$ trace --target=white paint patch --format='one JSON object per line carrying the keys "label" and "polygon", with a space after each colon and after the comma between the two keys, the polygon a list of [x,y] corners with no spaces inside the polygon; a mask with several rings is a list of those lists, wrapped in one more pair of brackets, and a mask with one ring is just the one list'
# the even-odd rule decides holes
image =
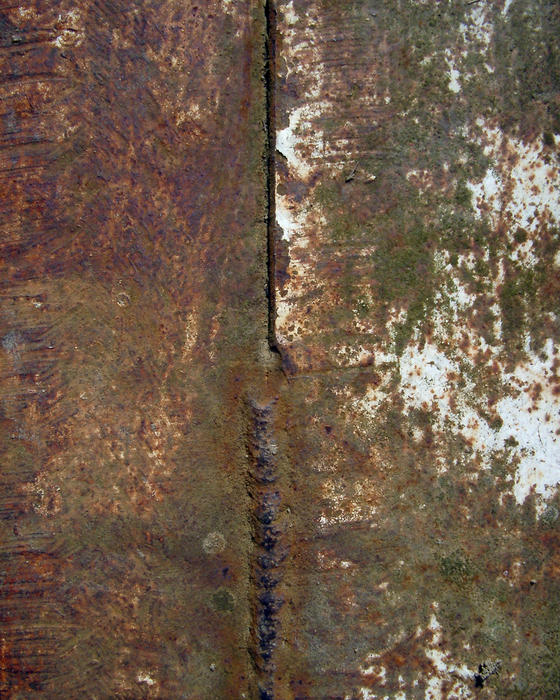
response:
{"label": "white paint patch", "polygon": [[293,111],[289,117],[289,125],[284,129],[277,131],[276,138],[276,149],[281,155],[285,157],[291,169],[301,177],[307,177],[309,174],[309,167],[305,161],[299,157],[296,151],[296,147],[299,141],[296,134],[296,130],[301,120],[306,107],[300,107]]}
{"label": "white paint patch", "polygon": [[494,221],[501,211],[501,197],[502,187],[499,176],[493,168],[489,168],[486,173],[482,181],[476,184],[467,183],[473,195],[473,201],[475,205],[475,210],[479,218],[487,212]]}
{"label": "white paint patch", "polygon": [[447,63],[449,67],[449,74],[450,78],[449,83],[449,88],[451,92],[458,93],[461,89],[461,85],[459,81],[460,73],[456,66],[454,58],[450,50],[446,50],[445,54]]}
{"label": "white paint patch", "polygon": [[525,145],[512,139],[514,149],[519,156],[519,160],[512,170],[510,175],[513,186],[513,190],[509,201],[506,210],[517,224],[531,232],[537,229],[539,223],[536,215],[548,213],[556,224],[560,221],[560,180],[558,167],[549,165],[545,161],[545,156],[538,144],[531,144]]}
{"label": "white paint patch", "polygon": [[[319,101],[318,103],[305,105],[292,111],[289,117],[289,125],[276,133],[276,151],[285,157],[292,172],[294,174],[305,180],[311,175],[314,160],[321,157],[323,149],[323,136],[322,131],[317,129],[311,122],[313,118],[322,112],[325,104]],[[305,149],[305,156],[299,155]]]}
{"label": "white paint patch", "polygon": [[450,75],[449,88],[452,92],[457,93],[461,91],[461,86],[459,82],[460,72],[455,68],[451,68],[449,72]]}
{"label": "white paint patch", "polygon": [[290,0],[285,6],[283,12],[283,20],[289,25],[293,25],[297,23],[298,17],[294,9],[293,4],[293,0]]}
{"label": "white paint patch", "polygon": [[[468,683],[472,678],[472,674],[465,664],[457,665],[450,660],[450,652],[442,649],[442,629],[435,615],[432,614],[428,628],[433,631],[433,636],[430,644],[425,651],[426,656],[432,663],[437,672],[425,680],[427,686],[425,696],[426,700],[438,700],[445,697],[452,698],[468,698],[472,697]],[[452,687],[447,689],[448,694],[444,695],[443,688],[444,682],[449,688],[449,682],[455,681]]]}
{"label": "white paint patch", "polygon": [[[417,687],[420,680],[424,681],[426,688],[424,696],[425,700],[442,700],[448,698],[455,700],[466,698],[472,698],[473,674],[466,665],[457,663],[452,659],[450,651],[446,650],[443,644],[442,627],[433,613],[425,631],[419,627],[416,632],[416,638],[423,637],[428,629],[432,634],[432,638],[425,648],[425,655],[433,663],[433,669],[426,674],[420,672],[419,677],[412,682],[411,688]],[[360,669],[363,676],[380,676],[380,685],[384,685],[386,681],[386,669],[384,665],[374,661],[380,658],[381,653],[370,653],[366,659],[369,665],[365,665]],[[407,694],[403,688],[405,684],[404,679],[399,675],[400,692],[396,695],[372,694],[372,690],[361,688],[362,698],[406,698]],[[383,653],[391,649],[394,644],[399,642],[398,638],[381,652]],[[434,602],[432,606],[433,611],[438,609],[438,604]]]}
{"label": "white paint patch", "polygon": [[441,409],[445,408],[443,404],[448,386],[447,374],[456,371],[454,364],[433,345],[426,343],[422,349],[408,345],[400,360],[401,394],[408,406],[429,408],[435,403]]}
{"label": "white paint patch", "polygon": [[294,302],[287,300],[278,299],[277,303],[276,314],[276,323],[280,328],[284,326],[289,321],[291,312],[295,306]]}
{"label": "white paint patch", "polygon": [[[518,366],[509,377],[512,388],[518,391],[517,395],[505,397],[498,403],[497,408],[503,421],[498,437],[504,441],[512,435],[518,443],[512,450],[520,461],[514,487],[514,494],[518,503],[522,503],[533,487],[538,495],[550,496],[560,481],[560,437],[557,432],[560,421],[560,396],[553,394],[551,386],[545,381],[553,375],[552,364],[554,357],[552,340],[548,340],[543,359],[533,354],[528,361]],[[532,401],[527,392],[538,385],[543,387],[539,397]],[[540,503],[539,510],[544,510],[544,505]]]}
{"label": "white paint patch", "polygon": [[296,234],[300,233],[305,222],[301,220],[301,217],[295,206],[287,196],[277,194],[276,203],[276,220],[278,227],[282,230],[282,240],[290,241]]}
{"label": "white paint patch", "polygon": [[[472,399],[475,387],[467,377],[463,376],[458,362],[448,356],[435,345],[428,342],[421,348],[410,343],[399,360],[401,380],[398,390],[404,402],[405,410],[422,409],[431,413],[436,428],[441,431],[447,426],[464,437],[471,445],[483,468],[491,468],[492,452],[508,448],[512,459],[518,462],[517,473],[513,487],[515,498],[521,505],[532,489],[541,497],[538,506],[539,512],[545,509],[544,499],[550,497],[560,482],[560,437],[557,432],[560,421],[560,396],[554,393],[554,385],[550,381],[554,374],[553,363],[558,351],[550,339],[539,356],[528,352],[528,359],[509,373],[502,373],[502,379],[511,391],[497,403],[495,409],[502,422],[498,429],[492,428],[474,409]],[[351,408],[367,418],[374,419],[386,395],[387,381],[376,387],[369,387],[364,396],[352,400]],[[465,386],[458,388],[455,379],[461,376]],[[446,471],[448,465],[440,464],[440,471]],[[468,304],[469,295],[462,300]],[[513,437],[517,444],[510,444]]]}
{"label": "white paint patch", "polygon": [[[474,387],[468,380],[465,389],[459,392],[451,378],[460,376],[461,372],[457,363],[452,360],[432,344],[426,343],[422,349],[411,345],[407,347],[400,360],[400,368],[401,378],[400,391],[405,403],[405,408],[419,408],[430,412],[435,420],[435,426],[442,431],[446,424],[452,426],[454,431],[459,433],[468,441],[472,442],[475,450],[485,455],[495,446],[496,438],[494,432],[469,403],[468,398]],[[447,471],[447,465],[441,465],[441,471]]]}
{"label": "white paint patch", "polygon": [[[369,689],[364,687],[360,689],[360,700],[381,700],[380,696],[376,695]],[[347,696],[345,700],[351,700],[351,696]]]}
{"label": "white paint patch", "polygon": [[494,27],[486,8],[485,3],[481,2],[469,5],[469,15],[467,23],[461,23],[460,29],[466,42],[469,43],[475,41],[479,43],[484,51],[488,49],[493,36]]}
{"label": "white paint patch", "polygon": [[155,681],[148,673],[144,672],[140,672],[137,676],[137,681],[140,683],[144,683],[148,685],[148,686],[152,686],[155,685]]}
{"label": "white paint patch", "polygon": [[380,679],[380,684],[384,685],[386,681],[387,672],[386,667],[380,664],[372,665],[368,667],[360,669],[363,675],[377,675]]}
{"label": "white paint patch", "polygon": [[551,164],[540,140],[526,144],[519,140],[506,135],[499,129],[486,124],[483,120],[478,120],[477,125],[482,128],[483,135],[479,142],[483,144],[484,153],[494,161],[481,182],[468,184],[474,196],[473,203],[478,216],[488,215],[495,226],[502,219],[513,234],[518,227],[526,229],[530,233],[534,233],[544,221],[557,225],[560,221],[560,170],[557,165]]}

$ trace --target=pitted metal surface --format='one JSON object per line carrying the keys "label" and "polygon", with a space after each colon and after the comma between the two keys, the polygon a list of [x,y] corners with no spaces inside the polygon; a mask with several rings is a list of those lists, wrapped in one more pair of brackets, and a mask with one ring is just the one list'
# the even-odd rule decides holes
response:
{"label": "pitted metal surface", "polygon": [[306,2],[278,2],[276,135],[277,341],[292,388],[294,416],[307,415],[307,421],[294,420],[295,456],[305,450],[306,458],[298,467],[298,479],[309,484],[297,509],[308,514],[303,539],[308,564],[300,573],[299,618],[305,621],[296,636],[309,686],[301,697],[388,698],[553,697],[558,691],[556,612],[558,585],[554,570],[560,451],[559,355],[560,203],[558,80],[560,66],[553,36],[560,16],[554,3]]}
{"label": "pitted metal surface", "polygon": [[560,368],[560,106],[559,7],[553,0],[450,1],[312,0],[36,2],[0,6],[0,244],[1,248],[0,435],[0,696],[10,698],[259,698],[264,699],[553,698],[560,695],[559,578]]}

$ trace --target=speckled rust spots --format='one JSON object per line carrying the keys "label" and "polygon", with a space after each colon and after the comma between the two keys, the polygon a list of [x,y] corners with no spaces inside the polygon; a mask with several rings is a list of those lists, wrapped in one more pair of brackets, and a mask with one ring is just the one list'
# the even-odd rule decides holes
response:
{"label": "speckled rust spots", "polygon": [[0,166],[1,188],[0,473],[0,695],[9,697],[206,698],[314,698],[557,697],[559,685],[558,493],[559,241],[558,7],[548,0],[449,3],[298,0],[223,2],[38,2],[0,8]]}
{"label": "speckled rust spots", "polygon": [[[553,35],[559,20],[556,4],[546,1],[489,3],[353,2],[286,0],[278,3],[276,220],[278,225],[277,340],[291,388],[293,458],[299,458],[298,474],[310,487],[295,494],[309,566],[301,574],[296,610],[303,627],[295,632],[296,646],[306,652],[293,675],[312,677],[313,690],[302,697],[505,697],[552,696],[558,692],[558,668],[549,651],[557,648],[558,625],[546,625],[546,647],[522,635],[527,618],[538,617],[535,628],[543,624],[543,609],[529,582],[547,559],[538,531],[557,504],[560,405],[556,393],[560,339],[556,287],[560,277],[558,125],[559,63]],[[544,582],[552,610],[557,604],[558,579],[552,575]],[[415,640],[399,665],[394,657],[404,640]],[[476,687],[481,668],[497,668],[501,669]]]}
{"label": "speckled rust spots", "polygon": [[[260,2],[215,3],[133,1],[77,3],[64,1],[5,4],[0,10],[0,197],[2,326],[0,342],[1,494],[1,696],[162,698],[243,696],[252,675],[246,649],[249,624],[246,558],[249,536],[244,511],[227,505],[246,502],[244,420],[237,395],[258,362],[260,340],[266,334],[265,153],[263,61],[264,15]],[[224,547],[203,548],[210,531],[223,533]]]}

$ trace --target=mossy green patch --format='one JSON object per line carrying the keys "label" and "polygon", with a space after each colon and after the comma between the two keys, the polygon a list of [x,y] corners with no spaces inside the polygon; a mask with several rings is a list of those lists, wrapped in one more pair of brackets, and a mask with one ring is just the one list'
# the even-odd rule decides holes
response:
{"label": "mossy green patch", "polygon": [[460,586],[464,585],[474,577],[474,567],[464,552],[459,550],[449,555],[441,557],[439,564],[439,570],[444,579],[450,582]]}
{"label": "mossy green patch", "polygon": [[224,589],[221,589],[212,595],[212,604],[215,609],[220,612],[230,612],[234,609],[235,601],[233,595],[228,591]]}

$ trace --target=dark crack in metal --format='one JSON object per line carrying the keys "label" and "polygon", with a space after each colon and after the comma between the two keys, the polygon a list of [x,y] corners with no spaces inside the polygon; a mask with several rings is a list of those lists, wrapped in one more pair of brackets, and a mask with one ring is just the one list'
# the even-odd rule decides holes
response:
{"label": "dark crack in metal", "polygon": [[275,328],[276,320],[276,284],[275,280],[276,270],[275,256],[276,244],[276,210],[275,199],[276,177],[276,123],[275,106],[276,84],[276,10],[273,0],[266,0],[265,4],[266,26],[265,60],[266,118],[267,140],[266,138],[267,151],[266,155],[267,165],[267,268],[268,275],[267,286],[268,314],[268,344],[271,351],[278,353]]}

